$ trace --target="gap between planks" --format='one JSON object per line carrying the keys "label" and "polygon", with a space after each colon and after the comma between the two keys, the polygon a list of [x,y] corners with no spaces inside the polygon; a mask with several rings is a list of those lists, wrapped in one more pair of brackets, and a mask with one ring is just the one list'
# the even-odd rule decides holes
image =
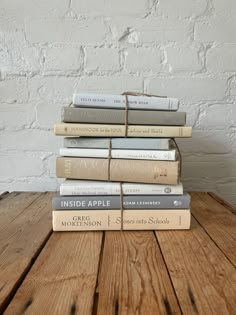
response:
{"label": "gap between planks", "polygon": [[[191,193],[192,201],[192,217],[195,219],[212,241],[219,249],[234,267],[236,267],[236,257],[234,247],[236,248],[235,233],[235,227],[232,228],[232,218],[236,222],[234,210],[232,206],[231,206],[215,194],[203,192],[197,192]],[[220,212],[225,213],[225,223],[219,216]],[[207,220],[204,216],[204,211],[208,211]],[[209,201],[212,202],[213,204],[208,208]],[[226,230],[224,224],[229,224]],[[200,199],[200,203],[198,206],[198,211],[197,208],[196,203],[199,203]],[[204,198],[210,199],[203,202]],[[215,203],[216,209],[213,208]],[[204,209],[201,207],[207,207]],[[204,204],[202,206],[201,202]],[[221,234],[218,233],[221,232]]]}
{"label": "gap between planks", "polygon": [[208,192],[206,193],[216,201],[229,210],[234,214],[236,214],[236,207],[235,207],[226,201],[224,200],[216,194],[213,192]]}
{"label": "gap between planks", "polygon": [[[46,194],[48,195],[48,200],[52,199],[48,193],[26,193],[17,192],[15,193],[8,193],[4,194],[4,198],[0,198],[0,207],[7,207],[1,209],[4,210],[0,212],[3,216],[2,227],[1,232],[4,237],[0,243],[4,248],[7,246],[4,246],[5,242],[10,242],[10,240],[15,233],[11,231],[14,223],[18,227],[20,218],[22,213],[29,211],[30,207],[33,212],[34,208],[34,203],[38,203],[40,198],[44,200]],[[6,292],[2,294],[0,302],[0,313],[4,311],[8,306],[14,297],[16,293],[20,287],[28,273],[34,264],[45,245],[49,239],[52,233],[52,229],[50,229],[45,234],[40,242],[33,247],[30,250],[30,254],[25,254],[30,256],[26,259],[29,261],[23,263],[23,264],[16,273],[14,283],[10,284],[11,283],[6,282],[1,289],[2,289],[6,284],[8,288]],[[12,258],[9,262],[9,267],[19,261],[18,253],[16,250],[15,255],[16,259]],[[22,208],[19,205],[19,200],[21,203],[21,196],[28,196],[23,199],[25,203]],[[38,217],[37,216],[33,217],[32,224],[34,224]],[[14,200],[15,204],[16,202],[15,208],[10,206]],[[22,251],[22,261],[24,261],[24,254]],[[11,210],[7,214],[7,209]],[[20,238],[24,233],[19,235]],[[29,232],[29,228],[27,228],[28,233]],[[4,215],[5,212],[8,216]],[[32,195],[31,199],[29,197]],[[2,281],[5,279],[3,277]]]}

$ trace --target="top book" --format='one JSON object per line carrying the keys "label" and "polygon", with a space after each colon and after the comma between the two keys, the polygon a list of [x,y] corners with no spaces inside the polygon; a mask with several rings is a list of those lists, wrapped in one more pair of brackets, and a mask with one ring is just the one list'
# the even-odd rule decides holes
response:
{"label": "top book", "polygon": [[[73,105],[77,107],[105,108],[120,109],[125,109],[126,99],[124,95],[99,94],[80,93],[73,95]],[[143,95],[138,96],[128,95],[128,107],[131,111],[132,109],[149,110],[162,110],[177,111],[179,107],[179,103],[178,99],[174,98],[163,97],[151,96],[141,96]]]}

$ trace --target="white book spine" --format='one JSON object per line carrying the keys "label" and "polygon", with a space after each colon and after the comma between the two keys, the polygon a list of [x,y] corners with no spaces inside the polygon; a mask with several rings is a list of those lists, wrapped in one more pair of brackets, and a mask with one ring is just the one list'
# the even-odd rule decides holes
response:
{"label": "white book spine", "polygon": [[[112,182],[88,181],[72,181],[68,180],[60,185],[60,195],[120,195],[120,184]],[[126,195],[183,195],[183,186],[181,182],[177,185],[168,185],[146,184],[124,183],[122,185],[123,194]]]}
{"label": "white book spine", "polygon": [[90,195],[119,195],[120,193],[120,185],[117,183],[102,182],[88,181],[80,181],[79,183],[77,180],[75,184],[73,180],[72,182],[68,180],[66,183],[60,185],[60,195],[65,195],[63,196],[72,195],[85,195],[83,196]]}
{"label": "white book spine", "polygon": [[176,150],[112,150],[111,154],[112,158],[129,159],[139,159],[158,160],[176,160]]}
{"label": "white book spine", "polygon": [[[115,108],[119,109],[125,108],[125,95],[95,94],[79,93],[81,94],[73,94],[73,104],[76,106],[87,107],[110,108]],[[159,97],[135,96],[128,96],[128,107],[131,109],[141,109],[164,110],[169,110],[174,111],[178,110],[179,105],[179,101],[175,98]]]}
{"label": "white book spine", "polygon": [[[122,159],[142,159],[147,160],[145,159],[152,160],[176,160],[176,151],[175,149],[171,150],[128,150],[124,149],[120,150],[118,149],[114,149],[116,150],[111,150],[111,157],[115,159],[117,158]],[[109,153],[108,149],[88,149],[84,148],[80,149],[74,148],[61,148],[59,152],[61,156],[82,157],[108,158]]]}
{"label": "white book spine", "polygon": [[74,148],[60,148],[59,152],[61,156],[80,157],[92,157],[103,158],[107,158],[108,156],[108,149],[98,149]]}

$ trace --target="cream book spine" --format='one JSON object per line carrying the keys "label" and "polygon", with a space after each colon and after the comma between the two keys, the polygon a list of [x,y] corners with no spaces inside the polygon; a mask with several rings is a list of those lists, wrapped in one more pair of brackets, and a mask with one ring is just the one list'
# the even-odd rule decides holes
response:
{"label": "cream book spine", "polygon": [[[62,123],[58,123],[54,125],[54,134],[60,136],[75,136],[98,137],[121,137],[125,136],[125,125],[109,125],[87,124]],[[136,125],[132,125],[127,127],[127,137],[158,137],[179,138],[192,137],[192,126],[148,126]]]}
{"label": "cream book spine", "polygon": [[180,161],[165,161],[143,160],[119,159],[111,159],[111,160],[100,158],[90,158],[68,157],[60,157],[56,159],[56,173],[57,177],[62,177],[70,179],[102,180],[108,180],[122,182],[148,183],[151,184],[166,184],[173,185],[178,184],[179,179],[180,165]]}
{"label": "cream book spine", "polygon": [[[91,231],[114,230],[183,230],[190,229],[191,219],[191,214],[190,209],[167,210],[161,209],[154,209],[137,210],[131,209],[133,210],[70,210],[60,211],[54,210],[52,215],[53,217],[53,231]],[[122,220],[121,211],[123,211],[123,227],[121,223]]]}

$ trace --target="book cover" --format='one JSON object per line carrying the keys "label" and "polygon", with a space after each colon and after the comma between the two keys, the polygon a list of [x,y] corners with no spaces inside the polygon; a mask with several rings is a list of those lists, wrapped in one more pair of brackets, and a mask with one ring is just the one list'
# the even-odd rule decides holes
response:
{"label": "book cover", "polygon": [[111,138],[107,138],[85,137],[64,137],[64,147],[79,148],[90,148],[109,149],[109,144],[111,141],[111,148],[116,149],[134,149],[157,150],[168,150],[174,146],[173,140],[169,138]]}
{"label": "book cover", "polygon": [[[110,150],[111,158],[118,159],[135,159],[158,160],[170,160],[175,161],[177,157],[177,151],[176,149],[168,150],[133,150],[121,149],[123,150],[115,149]],[[72,157],[89,157],[108,158],[109,154],[109,150],[107,149],[96,149],[76,148],[60,148],[59,152],[61,156]]]}
{"label": "book cover", "polygon": [[[108,108],[125,108],[126,99],[124,95],[99,94],[86,93],[73,94],[73,102],[74,106],[87,107]],[[161,97],[149,96],[134,96],[128,95],[128,109],[141,109],[148,110],[146,109],[159,110],[170,110],[174,111],[178,110],[179,104],[178,99],[174,98]]]}
{"label": "book cover", "polygon": [[129,183],[125,182],[125,183],[112,182],[100,181],[78,180],[65,180],[60,186],[60,195],[70,196],[73,195],[121,195],[121,184],[122,186],[123,195],[183,195],[183,187],[182,183],[175,185],[167,185],[151,184]]}
{"label": "book cover", "polygon": [[86,231],[119,230],[182,230],[190,228],[191,220],[191,214],[190,209],[177,209],[173,210],[169,209],[168,210],[162,209],[149,209],[139,210],[123,210],[123,216],[121,216],[121,210],[70,210],[58,211],[56,210],[52,211],[53,223],[53,231]]}
{"label": "book cover", "polygon": [[[72,123],[84,123],[107,124],[125,124],[126,111],[122,109],[98,109],[94,108],[68,107],[64,107],[62,111],[62,121]],[[128,115],[128,125],[160,125],[181,126],[185,125],[186,121],[186,113],[184,112],[158,111],[136,110],[129,110]]]}
{"label": "book cover", "polygon": [[[53,208],[57,210],[74,210],[115,209],[121,209],[121,197],[112,195],[110,196],[69,196],[67,197],[58,195],[53,198],[52,203]],[[187,193],[181,196],[169,196],[131,195],[127,195],[123,196],[123,203],[122,208],[125,209],[179,209],[186,209],[190,208],[190,195]]]}
{"label": "book cover", "polygon": [[56,173],[57,177],[62,177],[72,179],[102,180],[107,180],[125,182],[168,184],[174,185],[178,183],[179,179],[179,161],[161,161],[141,160],[111,159],[109,164],[108,159],[96,158],[61,157],[56,159]]}
{"label": "book cover", "polygon": [[[60,136],[75,136],[98,137],[120,137],[125,136],[125,131],[126,129],[124,125],[102,125],[96,124],[62,123],[58,123],[54,125],[54,134]],[[178,137],[183,138],[192,136],[192,127],[186,126],[150,126],[132,125],[127,127],[127,137],[163,137],[174,138]]]}

